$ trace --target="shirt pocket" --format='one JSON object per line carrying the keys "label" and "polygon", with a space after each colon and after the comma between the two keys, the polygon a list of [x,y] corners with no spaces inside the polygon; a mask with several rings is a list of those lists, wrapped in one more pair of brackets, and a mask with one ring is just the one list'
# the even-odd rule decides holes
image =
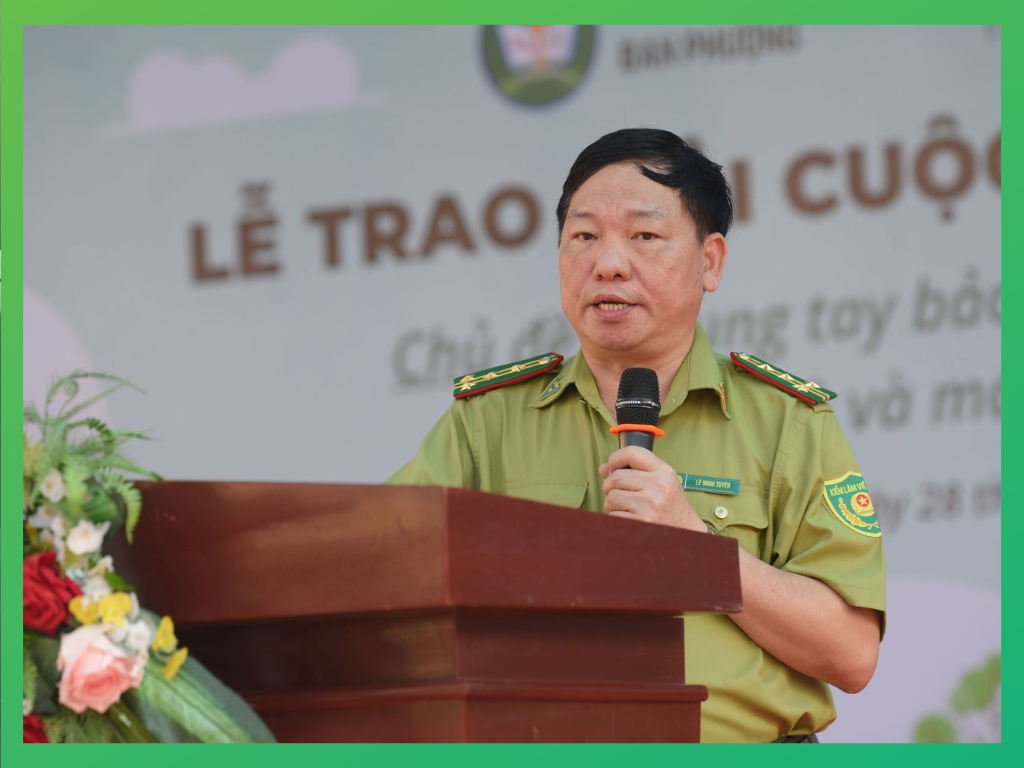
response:
{"label": "shirt pocket", "polygon": [[581,485],[565,484],[540,484],[514,485],[506,488],[503,494],[518,498],[577,509],[581,507],[587,491],[587,483]]}
{"label": "shirt pocket", "polygon": [[736,539],[742,548],[760,559],[765,546],[766,531],[768,527],[767,492],[754,488],[742,490],[738,495],[724,495],[701,492],[687,492],[687,497],[698,516],[719,533]]}

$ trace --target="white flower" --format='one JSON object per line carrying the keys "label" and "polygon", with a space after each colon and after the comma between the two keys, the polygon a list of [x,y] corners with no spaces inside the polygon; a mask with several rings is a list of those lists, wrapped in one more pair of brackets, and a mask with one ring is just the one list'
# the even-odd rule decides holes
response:
{"label": "white flower", "polygon": [[110,521],[98,525],[86,520],[82,520],[72,528],[67,537],[67,546],[70,551],[78,555],[82,555],[94,552],[100,549],[104,537],[110,526]]}
{"label": "white flower", "polygon": [[112,557],[108,555],[99,559],[95,565],[89,570],[87,575],[92,576],[101,575],[108,570],[112,570]]}
{"label": "white flower", "polygon": [[43,530],[49,528],[58,514],[53,510],[45,505],[41,505],[34,514],[30,515],[27,519],[28,524],[39,530]]}
{"label": "white flower", "polygon": [[104,627],[107,636],[115,643],[122,644],[127,639],[128,630],[126,626],[119,626],[108,622]]}
{"label": "white flower", "polygon": [[129,593],[131,601],[131,607],[127,615],[127,616],[130,621],[136,621],[139,619],[141,612],[141,607],[137,595],[134,591]]}
{"label": "white flower", "polygon": [[27,717],[32,711],[30,702],[23,695],[23,717]]}
{"label": "white flower", "polygon": [[82,587],[84,595],[87,601],[97,603],[103,597],[113,592],[113,590],[103,575],[92,575],[87,577]]}
{"label": "white flower", "polygon": [[126,638],[126,644],[129,648],[138,652],[145,652],[153,641],[155,634],[154,629],[147,620],[143,619],[138,621],[128,623],[126,626],[127,633]]}
{"label": "white flower", "polygon": [[64,543],[65,532],[64,519],[60,516],[56,516],[52,521],[49,529],[40,531],[40,540],[45,543],[51,544],[57,554],[58,560],[62,565],[65,560],[65,541]]}
{"label": "white flower", "polygon": [[132,675],[141,679],[148,661],[148,650],[143,649],[136,655],[132,669]]}
{"label": "white flower", "polygon": [[40,486],[40,490],[43,496],[53,503],[59,502],[66,496],[66,488],[61,474],[56,468],[52,468],[44,478]]}

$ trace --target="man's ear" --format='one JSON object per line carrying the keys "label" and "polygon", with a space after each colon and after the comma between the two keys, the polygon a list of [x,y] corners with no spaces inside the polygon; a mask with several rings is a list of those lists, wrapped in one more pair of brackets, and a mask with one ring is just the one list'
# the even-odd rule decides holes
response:
{"label": "man's ear", "polygon": [[717,289],[721,281],[728,252],[728,247],[725,237],[721,234],[716,232],[709,235],[704,240],[702,257],[703,261],[703,287],[706,292],[712,292]]}

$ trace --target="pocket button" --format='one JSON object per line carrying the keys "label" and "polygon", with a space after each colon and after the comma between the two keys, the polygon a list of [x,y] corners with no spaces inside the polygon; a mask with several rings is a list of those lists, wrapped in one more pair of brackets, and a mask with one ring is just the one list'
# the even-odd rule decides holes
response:
{"label": "pocket button", "polygon": [[728,515],[728,510],[722,506],[717,506],[714,511],[715,516],[720,519],[725,519]]}

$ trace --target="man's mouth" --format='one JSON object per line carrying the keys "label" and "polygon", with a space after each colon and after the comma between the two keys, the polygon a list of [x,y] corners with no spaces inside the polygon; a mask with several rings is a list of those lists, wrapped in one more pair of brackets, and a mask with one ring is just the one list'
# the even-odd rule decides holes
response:
{"label": "man's mouth", "polygon": [[595,308],[603,312],[616,312],[628,309],[634,305],[622,297],[614,294],[599,294],[593,298],[592,303]]}

